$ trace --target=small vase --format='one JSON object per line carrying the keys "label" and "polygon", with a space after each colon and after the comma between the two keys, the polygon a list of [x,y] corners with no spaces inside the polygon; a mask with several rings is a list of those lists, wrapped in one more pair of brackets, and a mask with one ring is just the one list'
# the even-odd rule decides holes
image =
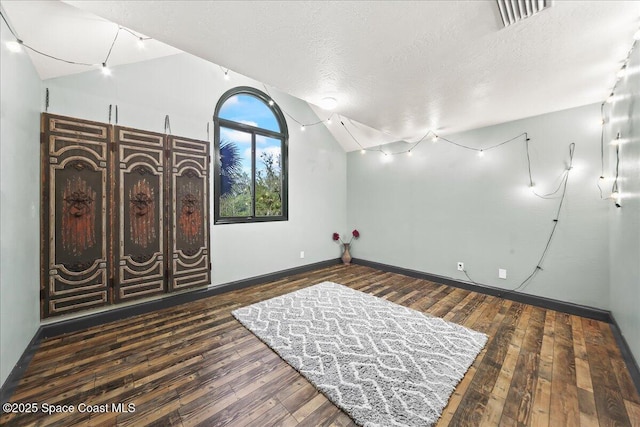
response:
{"label": "small vase", "polygon": [[352,257],[349,251],[350,245],[350,243],[344,243],[343,245],[344,247],[343,254],[341,258],[344,265],[350,265],[352,258]]}

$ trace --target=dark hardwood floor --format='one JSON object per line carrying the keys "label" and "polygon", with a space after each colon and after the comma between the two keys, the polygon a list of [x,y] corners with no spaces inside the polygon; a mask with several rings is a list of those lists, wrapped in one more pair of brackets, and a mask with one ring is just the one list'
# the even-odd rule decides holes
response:
{"label": "dark hardwood floor", "polygon": [[[231,426],[353,426],[353,422],[265,345],[237,322],[230,314],[233,309],[325,281],[333,281],[486,333],[491,338],[455,391],[437,426],[640,426],[640,400],[608,324],[357,265],[331,267],[236,291],[43,341],[10,401],[54,405],[74,405],[74,413],[4,414],[0,419],[2,425],[70,426],[75,425],[108,426],[176,425]],[[112,412],[112,404],[135,404],[135,413]],[[91,405],[97,411],[110,410],[102,413],[78,412],[79,404]]]}

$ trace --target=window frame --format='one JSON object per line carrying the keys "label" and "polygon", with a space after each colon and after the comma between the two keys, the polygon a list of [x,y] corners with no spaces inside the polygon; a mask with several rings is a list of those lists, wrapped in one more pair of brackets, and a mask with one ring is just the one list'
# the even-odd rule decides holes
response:
{"label": "window frame", "polygon": [[[220,98],[216,106],[213,118],[214,124],[214,151],[215,155],[214,170],[214,225],[223,224],[255,223],[262,222],[288,221],[288,142],[289,138],[288,129],[284,115],[278,105],[267,94],[255,88],[246,86],[239,86],[226,91]],[[252,170],[251,174],[252,186],[251,192],[252,204],[252,211],[250,216],[230,217],[224,217],[220,215],[221,180],[220,143],[220,127],[245,132],[251,134],[251,156]],[[256,202],[256,150],[256,135],[282,140],[281,148],[282,200],[282,215],[274,216],[255,216]],[[229,98],[240,94],[244,94],[252,96],[263,102],[271,111],[274,115],[280,128],[280,132],[277,132],[243,123],[237,122],[219,117],[220,110]],[[268,102],[273,101],[273,106]]]}

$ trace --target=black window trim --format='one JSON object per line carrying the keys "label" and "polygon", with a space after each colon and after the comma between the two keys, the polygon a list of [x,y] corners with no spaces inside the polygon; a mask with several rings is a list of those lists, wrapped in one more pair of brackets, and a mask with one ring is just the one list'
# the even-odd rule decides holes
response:
{"label": "black window trim", "polygon": [[[255,88],[247,86],[239,86],[226,91],[220,98],[216,106],[213,118],[214,124],[214,219],[214,225],[265,222],[288,221],[288,141],[289,137],[287,124],[284,115],[279,107],[274,101],[271,105],[269,101],[273,101],[267,94]],[[253,215],[246,217],[220,217],[220,194],[221,190],[220,169],[220,127],[246,132],[252,134],[252,207]],[[282,192],[282,215],[265,217],[255,216],[255,175],[256,171],[255,146],[255,135],[259,135],[281,140],[282,144],[281,154]],[[277,132],[243,123],[233,121],[219,117],[220,110],[228,99],[239,94],[245,94],[253,96],[261,100],[273,113],[282,132]]]}

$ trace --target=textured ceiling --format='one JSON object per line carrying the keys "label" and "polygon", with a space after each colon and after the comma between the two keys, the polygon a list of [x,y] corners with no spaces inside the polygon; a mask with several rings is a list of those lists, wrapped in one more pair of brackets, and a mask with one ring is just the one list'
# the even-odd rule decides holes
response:
{"label": "textured ceiling", "polygon": [[[430,129],[442,135],[605,100],[615,81],[615,75],[633,42],[633,35],[640,25],[640,1],[555,1],[551,8],[508,28],[503,29],[496,1],[127,1],[109,0],[105,1],[71,1],[67,3],[274,87],[315,104],[328,95],[339,100],[335,112],[363,124],[349,126],[363,145],[370,146],[401,139],[415,140]],[[359,148],[341,127],[332,126],[334,134],[347,150]],[[329,115],[316,108],[322,119]]]}

